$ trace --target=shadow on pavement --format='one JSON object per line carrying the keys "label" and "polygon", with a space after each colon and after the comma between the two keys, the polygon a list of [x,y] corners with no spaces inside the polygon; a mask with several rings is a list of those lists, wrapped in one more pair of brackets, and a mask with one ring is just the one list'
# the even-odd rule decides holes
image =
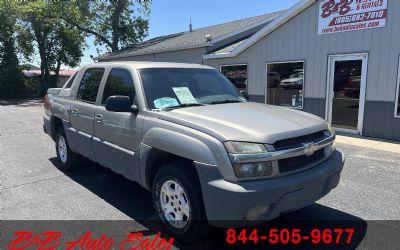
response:
{"label": "shadow on pavement", "polygon": [[[151,194],[137,183],[132,182],[121,176],[97,164],[87,160],[83,163],[83,167],[65,174],[92,192],[149,230],[138,231],[146,235],[154,235],[162,229],[160,224],[155,218]],[[353,249],[358,246],[365,236],[367,225],[366,221],[347,213],[322,205],[316,203],[303,209],[283,215],[279,219],[269,222],[263,223],[257,226],[248,227],[246,231],[250,232],[255,228],[260,232],[267,233],[267,229],[275,227],[280,228],[287,228],[300,227],[311,231],[313,228],[326,229],[356,227],[356,233],[350,245],[337,245],[333,244],[332,247],[322,244],[323,249],[336,249],[340,248]],[[227,233],[226,229],[216,228],[210,228],[209,234],[203,239],[189,245],[175,241],[173,246],[182,249],[254,249],[265,249],[270,247],[267,242],[260,242],[256,245],[250,242],[244,245],[240,243],[232,245],[227,245],[226,240]],[[57,158],[51,158],[50,160],[55,167],[59,168],[59,164]],[[319,249],[310,243],[304,247],[314,249]],[[163,238],[171,238],[167,233],[162,231]],[[277,248],[287,247],[290,245],[276,245]],[[242,229],[236,229],[238,233]]]}

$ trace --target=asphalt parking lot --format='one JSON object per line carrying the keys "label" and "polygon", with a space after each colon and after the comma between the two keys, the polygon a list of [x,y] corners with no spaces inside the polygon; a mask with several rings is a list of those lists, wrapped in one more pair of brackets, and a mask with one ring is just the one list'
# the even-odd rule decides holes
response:
{"label": "asphalt parking lot", "polygon": [[[93,163],[87,162],[77,171],[66,174],[58,170],[54,142],[42,130],[42,118],[43,108],[38,101],[15,103],[3,103],[0,107],[0,220],[134,220],[135,227],[145,230],[152,226],[147,223],[154,213],[151,202],[151,195],[138,185]],[[287,215],[287,217],[306,219],[356,219],[362,221],[371,221],[388,231],[384,233],[388,239],[373,239],[369,233],[361,244],[361,248],[368,248],[373,243],[381,249],[391,246],[390,236],[400,232],[400,154],[382,150],[339,143],[336,146],[346,154],[346,162],[339,186],[314,205]],[[186,248],[179,244],[175,247]],[[219,232],[221,237],[225,236]]]}

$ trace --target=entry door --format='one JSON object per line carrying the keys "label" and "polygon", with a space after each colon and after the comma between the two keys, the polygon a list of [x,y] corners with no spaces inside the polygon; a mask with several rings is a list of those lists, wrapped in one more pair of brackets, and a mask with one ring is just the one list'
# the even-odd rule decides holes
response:
{"label": "entry door", "polygon": [[364,53],[360,54],[340,55],[329,56],[327,99],[327,119],[332,126],[340,130],[343,130],[360,134],[362,133],[364,109],[366,86],[368,55],[369,54]]}
{"label": "entry door", "polygon": [[132,180],[138,180],[139,172],[138,164],[139,160],[137,152],[141,141],[141,122],[140,115],[129,112],[111,112],[106,110],[104,106],[108,97],[116,95],[126,96],[130,97],[132,105],[134,103],[135,93],[135,89],[133,80],[129,70],[121,68],[112,68],[103,87],[101,105],[97,106],[95,112],[94,132],[95,136],[94,140],[95,156],[98,162],[105,166],[110,168],[114,171]]}

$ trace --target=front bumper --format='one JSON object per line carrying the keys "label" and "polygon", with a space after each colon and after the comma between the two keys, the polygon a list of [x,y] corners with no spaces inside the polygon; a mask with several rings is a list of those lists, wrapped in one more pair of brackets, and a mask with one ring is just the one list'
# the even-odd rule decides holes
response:
{"label": "front bumper", "polygon": [[257,221],[262,221],[271,220],[282,214],[302,208],[313,203],[327,194],[338,185],[341,173],[344,163],[344,157],[342,153],[336,150],[329,159],[314,167],[298,173],[279,178],[264,180],[236,182],[229,182],[222,179],[216,167],[196,164],[196,166],[200,179],[202,190],[204,205],[208,221],[211,225],[223,227],[242,226]]}

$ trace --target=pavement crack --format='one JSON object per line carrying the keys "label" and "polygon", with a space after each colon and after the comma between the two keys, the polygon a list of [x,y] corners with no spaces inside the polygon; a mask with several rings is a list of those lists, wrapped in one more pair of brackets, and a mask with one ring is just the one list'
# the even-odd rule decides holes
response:
{"label": "pavement crack", "polygon": [[34,184],[45,181],[51,180],[62,177],[65,177],[65,175],[58,175],[60,176],[56,176],[44,179],[34,181],[30,182],[28,182],[12,186],[3,188],[0,188],[0,192],[2,191],[11,189],[16,188],[22,186],[33,184]]}

